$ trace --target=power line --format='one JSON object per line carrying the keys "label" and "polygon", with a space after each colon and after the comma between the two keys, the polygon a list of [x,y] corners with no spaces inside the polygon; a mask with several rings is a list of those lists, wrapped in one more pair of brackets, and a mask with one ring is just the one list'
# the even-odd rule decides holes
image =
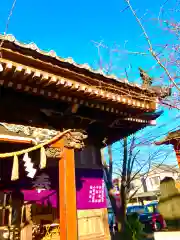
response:
{"label": "power line", "polygon": [[[143,141],[147,143],[149,139],[149,142],[153,142],[151,141],[154,140],[162,136],[166,135],[170,132],[177,130],[180,126],[180,125],[177,126],[171,129],[170,129],[164,133],[162,133],[157,136],[148,136],[153,133],[151,132],[155,133],[154,132],[159,130],[160,128],[164,127],[170,123],[169,122],[165,123],[164,123],[160,125],[156,128],[155,128],[152,130],[138,137],[137,136],[135,140],[139,140],[139,142],[142,138],[142,141],[144,136],[146,139],[147,140]],[[178,115],[174,118],[171,118],[169,121],[171,122],[177,120],[179,117],[180,119],[180,114]],[[128,146],[132,143],[130,142],[132,141],[128,142]],[[119,143],[121,141],[120,139]],[[138,145],[137,143],[136,146]],[[142,143],[143,145],[143,142]]]}
{"label": "power line", "polygon": [[[176,126],[178,127],[173,128],[162,134],[154,137],[149,140],[149,137],[147,141],[146,141],[142,144],[135,144],[133,147],[133,149],[141,147],[143,144],[143,146],[147,146],[152,145],[152,141],[156,141],[154,140],[156,139],[163,135],[167,135],[168,133],[169,132],[177,130],[180,126]],[[115,149],[114,150],[115,151],[120,151],[120,147],[119,147]],[[131,145],[131,141],[127,144],[130,145]],[[113,149],[111,150],[113,151]]]}
{"label": "power line", "polygon": [[[12,16],[14,9],[16,5],[17,0],[14,0],[9,13],[6,23],[4,33],[4,35],[6,35],[8,31],[10,20]],[[2,41],[1,39],[0,48],[0,56],[2,59],[2,56],[1,49],[5,40],[5,37]]]}
{"label": "power line", "polygon": [[11,18],[15,7],[16,5],[17,0],[14,0],[12,6],[10,10],[10,13],[9,13],[5,28],[4,34],[6,35],[7,33],[10,21]]}

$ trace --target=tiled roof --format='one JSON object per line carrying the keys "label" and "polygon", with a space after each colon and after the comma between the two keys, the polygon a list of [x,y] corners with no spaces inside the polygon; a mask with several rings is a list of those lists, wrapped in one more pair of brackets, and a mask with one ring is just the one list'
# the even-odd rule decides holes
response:
{"label": "tiled roof", "polygon": [[[99,108],[104,111],[113,112],[116,114],[123,113],[122,106],[130,107],[133,112],[136,108],[141,111],[153,112],[157,109],[158,95],[153,91],[127,82],[123,82],[114,76],[106,76],[101,72],[92,70],[86,63],[81,65],[76,63],[70,58],[64,59],[60,57],[53,51],[46,52],[41,50],[33,43],[25,44],[17,41],[13,35],[0,35],[0,47],[1,55],[0,60],[2,67],[0,74],[1,78],[0,85],[5,85],[19,91],[23,91],[37,95],[44,96],[53,99],[72,102],[89,106],[93,108]],[[125,120],[131,121],[131,117],[127,117]],[[136,120],[141,122],[141,118]]]}
{"label": "tiled roof", "polygon": [[6,35],[0,35],[0,40],[4,42],[10,42],[22,48],[27,49],[40,54],[43,56],[53,58],[51,59],[55,59],[61,63],[64,63],[70,65],[75,68],[79,70],[83,70],[87,72],[87,74],[89,73],[103,77],[113,81],[117,83],[121,83],[131,87],[137,88],[137,89],[146,91],[150,93],[154,93],[155,92],[151,89],[148,89],[144,88],[138,84],[128,82],[128,80],[126,79],[120,79],[118,78],[114,75],[108,75],[104,74],[102,70],[95,70],[90,67],[87,63],[81,64],[76,63],[71,57],[66,58],[62,58],[58,56],[54,50],[50,50],[49,52],[41,50],[36,44],[32,42],[27,44],[21,42],[17,40],[16,39],[12,34],[8,34]]}
{"label": "tiled roof", "polygon": [[165,172],[163,171],[172,172],[178,173],[179,171],[179,167],[178,169],[177,165],[163,164],[159,165],[157,164],[153,166],[151,170],[152,171],[153,170],[157,171],[156,170],[160,172]]}
{"label": "tiled roof", "polygon": [[172,140],[179,139],[180,137],[180,130],[178,130],[168,133],[168,135],[163,139],[155,143],[157,145],[166,144],[170,144]]}

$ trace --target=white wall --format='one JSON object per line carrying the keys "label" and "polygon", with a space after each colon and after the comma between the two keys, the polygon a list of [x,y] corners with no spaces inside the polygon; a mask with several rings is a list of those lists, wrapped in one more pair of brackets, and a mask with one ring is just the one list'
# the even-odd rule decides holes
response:
{"label": "white wall", "polygon": [[[157,176],[158,178],[159,176],[159,180],[163,180],[166,177],[172,177],[175,181],[178,177],[178,173],[174,172],[176,171],[169,170],[165,171],[159,168],[154,169],[156,170],[151,170],[149,174],[148,173],[148,177],[144,179],[144,187],[143,184],[143,176],[136,177],[131,183],[134,185],[134,190],[133,188],[130,192],[130,196],[132,194],[138,189],[136,193],[136,194],[141,193],[147,191],[154,191],[159,190],[160,185],[159,184],[155,185],[154,183],[153,186],[150,179]],[[119,178],[119,180],[119,188],[121,182]]]}
{"label": "white wall", "polygon": [[144,192],[144,190],[141,179],[140,177],[135,179],[132,181],[133,186],[134,184],[134,190],[133,188],[130,192],[130,196],[132,194],[137,190],[137,193],[135,194]]}
{"label": "white wall", "polygon": [[154,171],[156,172],[152,172],[151,175],[150,173],[146,180],[146,183],[147,191],[154,191],[159,190],[159,184],[155,185],[157,184],[152,184],[151,180],[152,178],[157,176],[157,178],[158,176],[160,180],[162,180],[166,177],[171,177],[175,179],[173,180],[176,180],[178,176],[178,173],[175,173],[171,171]]}
{"label": "white wall", "polygon": [[180,238],[180,233],[179,231],[175,232],[169,232],[165,231],[167,232],[155,232],[154,235],[154,239],[157,240],[173,240],[171,239],[175,240],[179,240]]}
{"label": "white wall", "polygon": [[[130,191],[130,195],[133,194],[137,189],[137,193],[141,193],[144,192],[143,184],[142,183],[140,175],[139,177],[136,177],[133,181],[132,179],[131,184],[135,187]],[[121,180],[120,178],[119,181],[119,187],[120,189]]]}

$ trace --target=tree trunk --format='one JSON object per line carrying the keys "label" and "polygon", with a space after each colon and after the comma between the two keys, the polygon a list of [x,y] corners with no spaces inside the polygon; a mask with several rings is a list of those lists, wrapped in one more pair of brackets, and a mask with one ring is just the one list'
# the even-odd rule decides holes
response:
{"label": "tree trunk", "polygon": [[120,216],[118,217],[120,222],[118,222],[119,224],[118,229],[122,232],[124,231],[126,218],[126,191],[127,169],[127,138],[126,136],[124,139],[124,144],[123,149],[124,147],[123,165],[122,173],[121,186],[120,192],[121,202],[120,212]]}
{"label": "tree trunk", "polygon": [[101,156],[104,169],[105,181],[106,186],[108,193],[110,202],[111,202],[112,209],[115,215],[116,215],[117,209],[116,203],[116,199],[114,193],[113,185],[112,180],[112,167],[113,169],[112,160],[112,152],[111,145],[108,146],[109,163],[109,169],[108,166],[107,167],[106,162],[104,158],[104,154],[102,149],[101,152]]}

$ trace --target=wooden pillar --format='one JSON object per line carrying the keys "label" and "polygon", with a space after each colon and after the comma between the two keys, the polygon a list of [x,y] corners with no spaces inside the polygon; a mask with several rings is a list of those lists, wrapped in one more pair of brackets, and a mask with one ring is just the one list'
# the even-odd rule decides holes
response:
{"label": "wooden pillar", "polygon": [[172,143],[175,151],[178,164],[178,165],[180,169],[180,141],[178,138],[177,141]]}
{"label": "wooden pillar", "polygon": [[179,168],[180,168],[180,150],[175,150],[176,154],[176,156]]}
{"label": "wooden pillar", "polygon": [[76,197],[75,171],[74,149],[69,149],[65,147],[64,146],[63,140],[61,140],[53,144],[54,147],[59,147],[64,150],[63,151],[63,156],[60,158],[59,163],[59,198],[60,224],[60,239],[63,240],[78,240],[77,219]]}

